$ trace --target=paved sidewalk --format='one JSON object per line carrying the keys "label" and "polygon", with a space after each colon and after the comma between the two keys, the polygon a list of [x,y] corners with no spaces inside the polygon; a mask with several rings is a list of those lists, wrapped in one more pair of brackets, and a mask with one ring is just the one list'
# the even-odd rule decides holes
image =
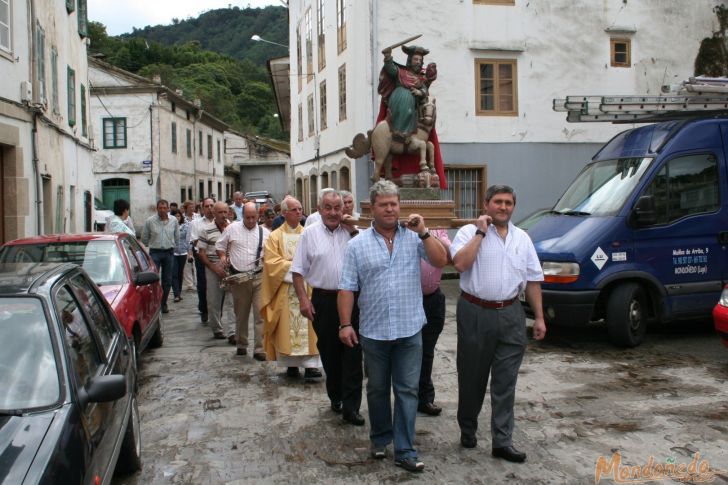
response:
{"label": "paved sidewalk", "polygon": [[[288,379],[276,364],[235,356],[235,348],[222,340],[213,340],[210,329],[199,324],[195,292],[184,292],[184,301],[170,304],[170,313],[165,316],[165,342],[162,348],[145,352],[141,359],[140,404],[144,469],[137,476],[115,478],[115,484],[183,483],[206,484],[235,483],[384,483],[410,481],[487,484],[510,483],[594,484],[597,459],[620,449],[623,463],[644,466],[652,455],[657,462],[689,463],[697,450],[713,470],[728,466],[728,349],[723,348],[707,326],[688,333],[680,330],[649,333],[648,342],[638,349],[619,350],[606,343],[606,331],[598,327],[575,332],[553,331],[545,343],[531,343],[520,371],[516,401],[515,445],[529,455],[526,464],[513,464],[490,457],[489,396],[481,413],[478,448],[466,450],[459,445],[459,432],[455,417],[457,400],[455,311],[458,280],[443,281],[448,300],[446,324],[436,351],[434,370],[437,403],[445,409],[440,417],[417,416],[416,446],[427,469],[416,476],[393,465],[390,445],[388,459],[377,462],[369,457],[368,427],[347,426],[330,410],[322,378],[314,383]],[[364,396],[361,414],[369,421]],[[726,474],[715,483],[728,483]]]}

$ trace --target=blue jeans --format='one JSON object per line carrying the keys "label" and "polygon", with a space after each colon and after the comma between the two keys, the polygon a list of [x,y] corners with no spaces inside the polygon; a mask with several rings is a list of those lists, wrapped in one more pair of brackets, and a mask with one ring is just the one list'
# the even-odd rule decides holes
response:
{"label": "blue jeans", "polygon": [[161,272],[161,285],[163,290],[162,305],[166,305],[172,284],[173,279],[174,261],[173,249],[163,250],[151,248],[149,252],[152,259],[157,267],[158,272]]}
{"label": "blue jeans", "polygon": [[[422,344],[421,331],[412,336],[391,341],[379,341],[360,336],[359,340],[363,350],[365,363],[368,375],[367,388],[367,396],[370,424],[370,439],[374,447],[381,448],[394,441],[395,459],[418,458],[414,446],[415,422],[418,404],[418,387],[422,357]],[[395,399],[393,420],[390,398],[390,389],[393,389]]]}

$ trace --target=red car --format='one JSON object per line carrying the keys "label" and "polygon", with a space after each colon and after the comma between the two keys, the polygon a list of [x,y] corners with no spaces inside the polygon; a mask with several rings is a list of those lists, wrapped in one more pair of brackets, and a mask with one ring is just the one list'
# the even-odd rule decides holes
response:
{"label": "red car", "polygon": [[728,348],[728,285],[724,288],[718,303],[714,308],[713,311],[714,326],[723,344]]}
{"label": "red car", "polygon": [[80,265],[98,286],[111,307],[133,345],[137,356],[145,347],[160,347],[163,342],[163,328],[160,314],[162,293],[158,272],[151,258],[134,237],[124,233],[110,234],[91,234],[38,236],[8,241],[0,250],[0,262],[9,263],[38,262],[71,262]]}

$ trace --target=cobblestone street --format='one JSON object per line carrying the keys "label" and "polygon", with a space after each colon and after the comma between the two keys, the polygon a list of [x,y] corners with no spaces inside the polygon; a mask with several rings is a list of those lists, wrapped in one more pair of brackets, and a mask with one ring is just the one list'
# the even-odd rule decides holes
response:
{"label": "cobblestone street", "polygon": [[[330,410],[323,379],[313,383],[286,378],[282,367],[235,355],[235,349],[225,341],[213,340],[209,329],[199,323],[195,292],[184,292],[184,301],[170,305],[170,313],[165,316],[165,342],[162,348],[145,352],[141,359],[139,402],[142,422],[143,470],[138,475],[115,478],[116,484],[181,483],[209,484],[232,483],[359,483],[422,481],[429,483],[594,483],[596,460],[620,450],[623,464],[644,466],[652,456],[655,463],[690,463],[695,452],[708,463],[717,483],[728,483],[728,420],[728,350],[720,344],[709,324],[687,324],[649,332],[646,343],[635,349],[619,350],[607,343],[605,328],[597,326],[580,330],[552,329],[544,343],[531,342],[519,374],[514,445],[529,455],[526,464],[513,464],[490,457],[489,396],[481,414],[477,449],[462,449],[455,417],[457,404],[455,308],[458,280],[443,281],[448,300],[446,327],[437,346],[433,376],[437,393],[436,402],[445,409],[440,417],[417,416],[416,446],[427,469],[416,476],[393,466],[390,445],[388,459],[378,462],[369,457],[368,426],[356,427],[342,424],[341,418]],[[364,397],[361,414],[369,421]],[[601,481],[612,483],[608,472]]]}

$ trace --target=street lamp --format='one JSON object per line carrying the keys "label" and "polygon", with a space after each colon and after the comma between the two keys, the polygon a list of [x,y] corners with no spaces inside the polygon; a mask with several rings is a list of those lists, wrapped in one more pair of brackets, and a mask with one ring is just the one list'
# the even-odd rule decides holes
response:
{"label": "street lamp", "polygon": [[251,37],[251,40],[258,42],[264,42],[282,47],[286,48],[288,50],[289,46],[278,43],[261,38],[259,35],[255,34]]}

